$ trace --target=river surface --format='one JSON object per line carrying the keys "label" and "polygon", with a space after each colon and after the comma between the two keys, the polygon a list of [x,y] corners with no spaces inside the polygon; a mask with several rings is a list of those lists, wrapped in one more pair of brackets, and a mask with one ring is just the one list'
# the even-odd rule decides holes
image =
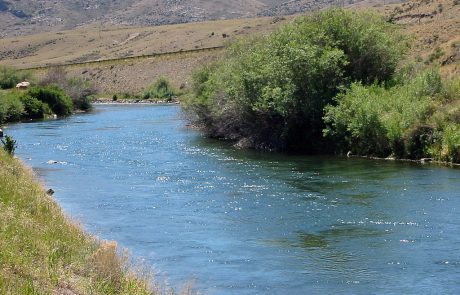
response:
{"label": "river surface", "polygon": [[330,157],[293,156],[237,150],[223,143],[205,139],[195,130],[186,127],[178,106],[113,105],[97,106],[93,113],[76,115],[67,119],[12,125],[5,131],[18,141],[17,155],[33,168],[45,184],[56,191],[55,198],[68,214],[80,221],[87,231],[104,239],[115,240],[123,247],[128,247],[134,259],[144,259],[146,265],[155,269],[159,279],[179,288],[190,280],[201,294],[458,294],[460,290],[460,169],[428,165]]}

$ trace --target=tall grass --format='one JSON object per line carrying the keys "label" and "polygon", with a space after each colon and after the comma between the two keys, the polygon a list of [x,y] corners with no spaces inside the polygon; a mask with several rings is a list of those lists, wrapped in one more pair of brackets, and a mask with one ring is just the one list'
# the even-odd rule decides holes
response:
{"label": "tall grass", "polygon": [[122,259],[118,252],[116,244],[112,242],[100,242],[84,233],[79,226],[67,218],[53,200],[45,193],[43,188],[23,166],[15,159],[0,148],[0,294],[74,294],[119,294],[153,294],[174,293],[170,290],[162,290],[158,286],[150,285],[151,277],[131,271],[126,259]]}

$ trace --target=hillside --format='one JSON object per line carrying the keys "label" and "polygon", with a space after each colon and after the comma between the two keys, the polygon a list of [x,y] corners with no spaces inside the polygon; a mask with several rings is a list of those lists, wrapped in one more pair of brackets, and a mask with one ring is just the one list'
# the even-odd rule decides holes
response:
{"label": "hillside", "polygon": [[217,0],[127,0],[63,0],[59,1],[43,0],[30,1],[26,0],[0,0],[0,22],[2,26],[0,37],[6,37],[78,28],[84,26],[97,26],[102,27],[126,25],[133,26],[146,26],[196,22],[212,20],[243,18],[262,16],[278,16],[306,12],[326,7],[332,5],[350,6],[356,3],[365,3],[369,5],[380,5],[385,1],[379,0],[289,0]]}
{"label": "hillside", "polygon": [[[81,76],[95,82],[101,93],[106,94],[126,92],[137,93],[162,75],[169,77],[176,87],[189,85],[190,73],[201,64],[214,59],[221,54],[222,50],[201,51],[188,53],[180,52],[190,50],[224,46],[232,38],[266,33],[274,30],[283,23],[289,22],[292,17],[267,17],[212,21],[173,25],[134,27],[119,27],[105,28],[88,26],[77,29],[0,39],[0,65],[13,66],[20,69],[72,63],[78,63],[112,59],[116,60],[99,63],[79,64],[66,67],[70,75]],[[409,60],[418,60],[427,64],[441,67],[441,72],[446,76],[460,75],[460,6],[456,0],[446,0],[424,1],[416,0],[401,4],[386,4],[367,2],[358,2],[351,5],[354,9],[368,8],[370,4],[389,20],[401,25],[405,32],[414,36],[414,45],[409,54]],[[145,58],[132,58],[138,56],[149,55],[168,52],[179,52],[173,55],[153,56]],[[47,70],[36,70],[39,77]]]}
{"label": "hillside", "polygon": [[440,66],[444,76],[460,76],[460,1],[456,0],[418,0],[408,2],[401,5],[389,6],[386,7],[385,15],[389,20],[402,25],[406,32],[414,37],[414,45],[411,50],[410,55],[414,61],[422,61],[428,65]]}

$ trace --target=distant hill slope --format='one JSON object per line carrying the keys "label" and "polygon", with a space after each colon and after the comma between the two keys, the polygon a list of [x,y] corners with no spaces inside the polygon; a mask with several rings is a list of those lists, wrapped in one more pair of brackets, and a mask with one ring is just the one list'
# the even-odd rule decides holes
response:
{"label": "distant hill slope", "polygon": [[1,26],[0,37],[7,37],[76,28],[87,25],[93,25],[107,26],[118,25],[140,26],[173,24],[212,20],[262,16],[281,16],[310,11],[333,5],[348,6],[358,3],[367,3],[372,5],[393,2],[403,2],[399,0],[266,0],[58,0],[0,0],[0,22]]}

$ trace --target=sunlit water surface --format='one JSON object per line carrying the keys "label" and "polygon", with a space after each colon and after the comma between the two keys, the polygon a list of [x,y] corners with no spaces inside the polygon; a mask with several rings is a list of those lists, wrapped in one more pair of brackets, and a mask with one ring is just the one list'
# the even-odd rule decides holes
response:
{"label": "sunlit water surface", "polygon": [[160,280],[166,280],[174,287],[193,280],[195,288],[206,294],[457,294],[460,290],[460,170],[438,166],[326,157],[304,157],[240,151],[221,143],[204,139],[198,132],[186,127],[178,106],[124,106],[97,106],[93,113],[77,115],[61,120],[12,125],[5,130],[19,142],[17,154],[32,167],[45,183],[56,191],[55,198],[68,214],[81,221],[88,231],[105,239],[116,240],[123,247],[127,247],[136,259],[142,259],[157,271]]}

